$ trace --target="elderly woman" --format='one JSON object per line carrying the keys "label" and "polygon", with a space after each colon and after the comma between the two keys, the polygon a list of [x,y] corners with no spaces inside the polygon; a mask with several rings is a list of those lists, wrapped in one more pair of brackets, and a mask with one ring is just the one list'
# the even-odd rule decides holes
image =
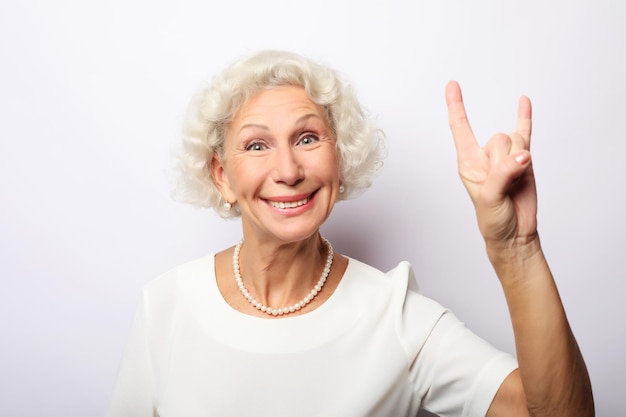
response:
{"label": "elderly woman", "polygon": [[223,217],[241,217],[243,239],[235,246],[177,267],[147,285],[133,325],[110,406],[108,416],[415,416],[421,407],[442,416],[590,416],[594,414],[590,385],[585,365],[567,321],[557,290],[541,248],[536,228],[536,191],[530,155],[531,111],[529,99],[520,99],[517,130],[510,135],[497,134],[482,148],[477,145],[468,123],[459,87],[452,81],[446,89],[450,123],[458,154],[460,175],[476,207],[478,222],[490,260],[503,286],[515,334],[517,359],[496,350],[467,329],[451,312],[416,292],[411,268],[405,261],[387,274],[336,252],[319,231],[337,202],[369,187],[371,175],[381,166],[379,132],[367,121],[352,90],[332,70],[294,54],[266,50],[233,65],[195,98],[186,127],[181,163],[183,173],[182,196],[191,203],[214,208]]}

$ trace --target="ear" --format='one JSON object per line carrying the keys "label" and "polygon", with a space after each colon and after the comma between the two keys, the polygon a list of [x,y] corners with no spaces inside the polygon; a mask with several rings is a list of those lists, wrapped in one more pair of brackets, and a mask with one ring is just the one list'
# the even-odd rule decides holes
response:
{"label": "ear", "polygon": [[220,191],[222,195],[228,202],[232,202],[237,201],[230,187],[230,185],[225,170],[224,164],[216,153],[213,153],[211,158],[210,169],[212,178],[217,187]]}

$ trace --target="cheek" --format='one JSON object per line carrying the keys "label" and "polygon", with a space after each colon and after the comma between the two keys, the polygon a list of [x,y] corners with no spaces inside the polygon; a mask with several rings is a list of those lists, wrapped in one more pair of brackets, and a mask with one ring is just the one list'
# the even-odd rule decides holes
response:
{"label": "cheek", "polygon": [[230,188],[235,192],[239,193],[255,187],[261,182],[265,176],[265,166],[267,165],[262,163],[262,158],[253,158],[245,160],[233,159],[226,172],[226,174],[229,180]]}
{"label": "cheek", "polygon": [[339,166],[338,157],[337,153],[333,150],[328,151],[323,161],[321,161],[321,165],[326,169],[326,176],[339,177]]}

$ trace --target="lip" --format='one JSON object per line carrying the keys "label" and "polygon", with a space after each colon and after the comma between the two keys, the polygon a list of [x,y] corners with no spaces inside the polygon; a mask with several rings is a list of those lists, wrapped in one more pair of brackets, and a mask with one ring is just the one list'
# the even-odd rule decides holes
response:
{"label": "lip", "polygon": [[282,214],[293,215],[297,215],[308,210],[311,206],[315,196],[316,192],[311,193],[287,196],[277,196],[269,198],[263,200],[271,209]]}
{"label": "lip", "polygon": [[315,193],[316,192],[312,192],[312,193],[301,194],[297,195],[285,196],[277,196],[269,198],[264,198],[265,201],[272,202],[279,202],[288,203],[295,202],[308,198],[312,198]]}

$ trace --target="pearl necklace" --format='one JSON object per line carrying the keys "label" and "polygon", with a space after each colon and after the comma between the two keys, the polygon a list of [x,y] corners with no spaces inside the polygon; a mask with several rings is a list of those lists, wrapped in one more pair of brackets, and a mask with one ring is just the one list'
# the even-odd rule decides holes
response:
{"label": "pearl necklace", "polygon": [[322,274],[319,280],[312,290],[299,302],[288,307],[276,309],[271,308],[259,302],[248,292],[243,283],[240,273],[239,260],[239,256],[243,241],[242,239],[234,249],[232,261],[234,274],[238,288],[242,294],[256,309],[273,316],[278,316],[292,313],[301,309],[311,302],[321,290],[325,283],[330,271],[333,260],[333,250],[332,246],[328,240],[322,237],[322,239],[327,246],[328,250],[328,254],[325,266]]}

